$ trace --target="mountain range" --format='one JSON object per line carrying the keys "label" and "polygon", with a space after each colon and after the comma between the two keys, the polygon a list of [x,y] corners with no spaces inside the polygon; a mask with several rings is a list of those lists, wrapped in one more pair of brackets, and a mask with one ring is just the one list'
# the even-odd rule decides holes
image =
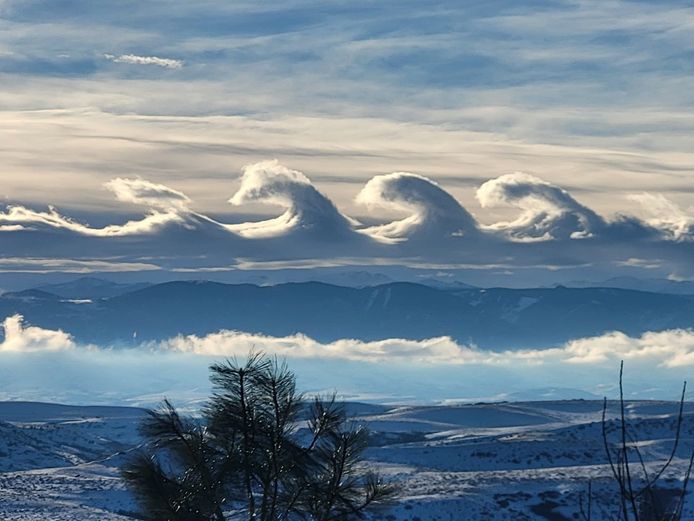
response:
{"label": "mountain range", "polygon": [[492,288],[440,288],[411,283],[397,282],[362,288],[345,287],[315,282],[290,283],[267,286],[247,284],[227,284],[205,281],[176,281],[139,287],[108,297],[77,300],[50,292],[47,287],[3,294],[0,298],[0,318],[19,313],[31,324],[49,329],[61,329],[73,335],[78,342],[127,347],[137,341],[160,340],[182,334],[202,335],[225,329],[280,336],[302,333],[323,342],[347,338],[370,340],[393,338],[421,339],[449,335],[461,343],[492,349],[553,346],[576,338],[599,335],[609,331],[620,331],[633,336],[649,331],[694,327],[694,296],[608,288],[569,288],[565,287],[520,289]]}
{"label": "mountain range", "polygon": [[601,287],[625,289],[630,289],[642,291],[677,294],[684,295],[694,295],[694,281],[684,280],[674,280],[658,278],[653,278],[645,279],[627,276],[620,276],[607,279],[599,282],[592,281],[573,281],[565,283],[564,285],[570,287],[588,288],[589,287]]}
{"label": "mountain range", "polygon": [[81,277],[81,278],[67,282],[42,285],[35,288],[35,289],[57,295],[66,299],[88,299],[107,298],[116,296],[147,287],[151,283],[118,283],[105,279],[94,277]]}

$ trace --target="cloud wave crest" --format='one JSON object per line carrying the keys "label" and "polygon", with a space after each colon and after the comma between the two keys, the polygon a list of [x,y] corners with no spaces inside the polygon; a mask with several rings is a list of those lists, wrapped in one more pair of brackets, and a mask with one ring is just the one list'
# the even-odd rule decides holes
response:
{"label": "cloud wave crest", "polygon": [[277,218],[258,222],[250,222],[228,226],[231,230],[247,238],[259,238],[274,237],[297,231],[308,231],[323,239],[333,239],[335,234],[342,236],[352,229],[353,221],[341,213],[330,199],[317,190],[310,180],[302,172],[290,169],[275,160],[269,160],[248,165],[243,168],[240,189],[228,200],[232,204],[238,206],[246,204],[259,203],[277,205],[286,208],[285,212]]}
{"label": "cloud wave crest", "polygon": [[518,172],[504,175],[486,182],[479,187],[475,195],[483,208],[492,208],[498,206],[512,206],[521,209],[521,214],[513,221],[495,223],[488,228],[505,233],[510,238],[520,241],[541,241],[566,238],[579,239],[592,237],[605,226],[604,220],[594,212],[574,199],[566,190],[529,174]]}
{"label": "cloud wave crest", "polygon": [[356,197],[357,202],[371,208],[382,208],[402,210],[412,213],[408,217],[385,224],[368,228],[363,231],[369,235],[381,239],[398,241],[418,237],[444,237],[463,236],[476,233],[478,227],[475,219],[457,200],[434,181],[421,175],[404,172],[396,172],[391,174],[379,175],[370,179]]}

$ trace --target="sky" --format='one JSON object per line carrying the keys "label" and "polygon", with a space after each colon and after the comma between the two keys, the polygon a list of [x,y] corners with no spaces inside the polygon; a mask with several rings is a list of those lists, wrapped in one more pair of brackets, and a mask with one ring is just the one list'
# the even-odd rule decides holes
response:
{"label": "sky", "polygon": [[529,269],[546,270],[548,282],[560,268],[589,279],[626,272],[646,277],[691,279],[693,204],[694,9],[679,1],[498,1],[370,2],[282,2],[168,1],[0,0],[0,198],[0,270],[7,272],[132,272],[206,269],[211,272],[259,267],[372,264],[493,270],[516,274]]}
{"label": "sky", "polygon": [[[480,285],[533,286],[627,275],[646,279],[694,280],[694,7],[686,0],[512,0],[254,1],[198,0],[0,0],[0,291],[92,273],[121,281],[196,278],[241,281],[245,273],[271,272],[276,282],[289,270],[372,270],[396,279],[419,272]],[[399,383],[419,370],[418,399],[498,398],[538,385],[571,387],[589,395],[613,392],[618,359],[625,358],[642,396],[671,396],[693,363],[690,331],[667,331],[631,338],[612,333],[548,349],[492,354],[442,338],[416,342],[394,339],[375,346],[348,339],[326,346],[306,337],[258,338],[222,331],[208,338],[175,338],[120,354],[105,346],[78,346],[67,332],[43,330],[14,317],[1,317],[7,335],[0,347],[5,398],[32,397],[32,388],[74,401],[91,399],[100,384],[103,397],[147,404],[149,392],[198,393],[210,358],[243,354],[254,343],[291,357],[316,391],[335,383],[323,364],[353,368],[339,385],[346,394],[364,399],[364,390],[403,401]],[[120,382],[123,367],[145,376],[161,368],[149,388],[136,377]],[[101,384],[91,376],[75,388],[76,375],[102,375]],[[382,378],[387,362],[391,380]]]}

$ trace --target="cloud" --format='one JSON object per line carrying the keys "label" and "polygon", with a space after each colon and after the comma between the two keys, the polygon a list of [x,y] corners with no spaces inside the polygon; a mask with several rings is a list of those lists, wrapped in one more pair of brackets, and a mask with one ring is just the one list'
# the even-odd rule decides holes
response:
{"label": "cloud", "polygon": [[[302,334],[278,337],[239,331],[223,330],[203,336],[181,335],[157,342],[147,342],[124,351],[136,350],[185,353],[208,357],[225,357],[244,356],[254,350],[289,358],[342,360],[355,362],[460,365],[509,366],[513,367],[547,365],[580,365],[587,366],[608,365],[621,360],[663,368],[686,367],[694,366],[694,329],[675,329],[656,332],[647,332],[635,338],[620,332],[610,332],[599,336],[576,339],[555,347],[536,349],[530,348],[501,351],[483,349],[459,343],[447,336],[418,340],[396,338],[374,341],[364,341],[347,338],[325,343]],[[21,314],[6,317],[2,325],[6,336],[0,347],[0,352],[19,351],[50,351],[71,350],[78,347],[72,337],[66,332],[25,325]],[[89,350],[94,346],[79,346]]]}
{"label": "cloud", "polygon": [[0,212],[0,223],[11,223],[0,228],[0,232],[24,230],[29,231],[44,227],[67,230],[81,235],[97,237],[114,237],[143,234],[149,234],[171,223],[186,224],[186,215],[192,213],[188,207],[190,199],[183,193],[163,185],[137,178],[133,179],[115,178],[103,185],[120,201],[145,206],[150,209],[149,213],[140,220],[132,220],[122,224],[109,225],[101,228],[94,228],[62,215],[54,207],[49,206],[48,211],[37,211],[18,205],[10,205],[5,212]]}
{"label": "cloud", "polygon": [[566,357],[566,361],[571,363],[596,364],[621,359],[657,365],[663,367],[669,367],[690,366],[694,364],[694,330],[668,330],[660,332],[648,332],[637,338],[630,337],[622,333],[616,332],[598,337],[576,340],[569,343],[558,353]]}
{"label": "cloud", "polygon": [[164,211],[179,211],[184,212],[188,211],[188,206],[191,201],[185,194],[161,184],[154,183],[140,178],[131,179],[123,178],[116,178],[111,180],[104,185],[107,189],[114,193],[118,200],[157,209]]}
{"label": "cloud", "polygon": [[434,363],[453,360],[461,355],[460,347],[448,337],[435,338],[422,341],[414,341],[399,339],[392,339],[370,342],[346,339],[330,343],[322,343],[304,335],[296,335],[285,337],[275,337],[232,331],[221,331],[201,337],[193,335],[181,336],[159,343],[158,348],[166,350],[173,350],[207,356],[244,356],[254,349],[261,350],[284,357],[334,359],[377,362],[393,362],[398,361]]}
{"label": "cloud", "polygon": [[477,233],[477,224],[474,218],[447,192],[440,187],[435,181],[416,174],[400,172],[376,176],[367,182],[357,196],[357,202],[372,208],[383,208],[401,210],[413,213],[406,218],[389,223],[364,229],[363,232],[377,238],[388,240],[407,240],[417,235],[428,238],[462,236]]}
{"label": "cloud", "polygon": [[[686,214],[656,197],[658,218],[646,222],[632,216],[619,215],[609,222],[573,198],[566,190],[535,177],[520,173],[506,175],[485,182],[476,193],[483,207],[509,206],[521,208],[521,215],[513,221],[481,225],[454,197],[434,181],[420,175],[400,172],[373,177],[364,186],[355,199],[369,210],[368,221],[389,223],[365,226],[346,215],[303,174],[272,159],[244,166],[238,190],[228,201],[235,206],[277,205],[285,209],[278,217],[256,221],[234,223],[193,211],[191,199],[184,192],[140,178],[115,178],[104,184],[119,202],[145,207],[143,218],[96,227],[62,214],[52,206],[42,211],[13,203],[0,212],[0,242],[6,259],[66,259],[135,265],[144,264],[164,269],[222,271],[250,265],[265,265],[269,270],[280,265],[402,265],[459,269],[520,269],[532,267],[585,267],[583,278],[594,278],[589,272],[599,270],[602,278],[651,269],[649,276],[674,273],[691,277],[692,241],[684,241],[689,235]],[[391,220],[393,210],[410,214],[401,219]]]}
{"label": "cloud", "polygon": [[153,65],[170,69],[179,69],[183,67],[183,61],[175,59],[163,58],[152,56],[141,56],[130,54],[116,56],[111,54],[104,54],[105,58],[115,63],[121,63],[139,65]]}
{"label": "cloud", "polygon": [[640,204],[650,217],[646,222],[651,226],[664,232],[668,238],[678,241],[686,240],[690,240],[694,238],[694,217],[688,214],[673,202],[661,194],[642,193],[640,194],[630,194],[629,199]]}
{"label": "cloud", "polygon": [[[19,122],[4,119],[13,129],[28,128],[34,139],[25,139],[26,130],[7,133],[2,164],[11,164],[12,187],[4,189],[12,198],[23,197],[27,176],[36,180],[32,193],[52,190],[39,181],[59,171],[62,186],[79,189],[97,171],[120,175],[148,165],[153,176],[182,175],[193,168],[200,173],[199,189],[210,200],[218,190],[226,161],[218,161],[220,148],[229,151],[228,161],[244,164],[257,158],[278,156],[332,176],[363,176],[404,168],[454,179],[461,164],[481,178],[531,165],[535,172],[553,172],[553,179],[620,195],[626,187],[675,191],[685,184],[694,163],[688,140],[694,126],[689,93],[692,79],[677,63],[686,62],[690,42],[686,39],[689,13],[671,1],[590,4],[534,3],[521,6],[511,0],[485,6],[434,2],[432,9],[401,12],[397,2],[385,2],[374,10],[343,9],[337,4],[325,8],[325,23],[315,24],[310,2],[300,1],[266,11],[250,4],[155,2],[129,14],[114,7],[90,8],[81,0],[62,10],[33,2],[13,2],[6,16],[0,51],[27,57],[33,68],[4,72],[2,107],[20,110]],[[141,81],[128,73],[145,67],[104,67],[93,53],[108,40],[114,59],[131,52],[159,57],[174,56],[197,66]],[[91,68],[76,68],[57,78],[50,60],[68,49],[76,62],[96,62]],[[63,118],[77,120],[77,133],[52,116],[38,123],[36,109],[64,109]],[[66,189],[59,194],[73,206],[92,200]],[[353,192],[345,190],[330,197],[344,209]],[[572,28],[569,40],[561,30],[537,28]],[[41,144],[30,156],[24,148]],[[510,39],[498,39],[500,26]],[[603,20],[611,20],[619,29],[608,28]],[[398,34],[391,33],[395,12]]]}
{"label": "cloud", "polygon": [[[404,9],[391,0],[373,9],[345,9],[341,2],[323,6],[323,23],[316,23],[313,4],[302,0],[266,9],[249,2],[151,2],[129,12],[111,4],[78,0],[66,3],[6,1],[0,42],[2,65],[2,196],[29,206],[40,200],[62,209],[58,220],[42,209],[28,221],[0,222],[1,255],[68,258],[103,255],[104,247],[132,262],[134,256],[177,256],[185,268],[230,266],[240,257],[262,262],[288,253],[278,242],[242,241],[234,234],[210,233],[214,227],[171,212],[99,231],[66,209],[121,211],[99,189],[103,180],[141,172],[155,183],[178,178],[198,207],[218,216],[226,212],[224,192],[229,170],[264,157],[277,157],[301,171],[321,173],[315,184],[345,215],[362,216],[352,202],[361,182],[376,172],[411,171],[425,173],[445,187],[454,185],[463,195],[461,205],[474,211],[483,222],[490,222],[475,206],[468,188],[500,173],[525,168],[551,177],[553,184],[581,189],[580,201],[610,219],[629,191],[657,191],[682,197],[691,190],[694,165],[691,136],[694,131],[693,78],[683,66],[691,52],[691,13],[681,1],[641,2],[554,2],[432,3],[430,9]],[[597,279],[637,270],[636,266],[616,266],[614,260],[663,258],[663,271],[692,277],[692,250],[683,244],[662,244],[659,237],[626,239],[622,229],[609,233],[613,243],[583,240],[580,247],[565,238],[599,236],[574,212],[554,220],[555,207],[520,230],[501,226],[486,233],[525,242],[555,236],[562,244],[506,245],[491,252],[485,247],[471,248],[465,263],[523,265],[590,263],[615,265],[609,274],[587,269],[579,278]],[[440,248],[414,248],[415,237],[427,240],[417,214],[373,231],[378,238],[403,241],[384,252],[365,242],[351,254],[367,263],[377,254],[402,263],[437,261],[442,264],[457,262],[461,241],[439,242]],[[275,219],[238,228],[248,238],[277,238],[298,229],[290,211]],[[335,245],[308,239],[290,255],[327,259],[344,254]],[[680,223],[650,221],[653,225],[673,228],[663,238],[684,237]],[[80,241],[79,248],[64,238],[76,234],[115,241]],[[183,224],[205,231],[181,236],[170,232]],[[431,230],[436,240],[456,227]],[[369,224],[391,220],[377,212]],[[97,49],[110,52],[107,62]]]}
{"label": "cloud", "polygon": [[[300,388],[312,391],[336,390],[353,396],[391,395],[390,402],[401,403],[448,399],[464,400],[503,399],[504,394],[546,387],[571,388],[601,394],[614,388],[620,359],[626,363],[630,397],[673,398],[694,364],[694,330],[673,330],[632,337],[616,332],[590,338],[577,339],[553,348],[497,352],[460,344],[447,337],[420,340],[395,339],[367,342],[346,338],[335,342],[322,343],[303,335],[276,337],[233,331],[221,331],[204,336],[182,335],[160,342],[143,344],[130,348],[119,348],[76,345],[69,333],[25,325],[19,315],[4,319],[5,340],[0,344],[0,397],[7,399],[53,399],[78,403],[128,402],[152,406],[164,396],[199,400],[208,397],[207,368],[210,362],[225,357],[246,357],[251,350],[286,358],[298,375]],[[404,391],[402,381],[411,382]]]}
{"label": "cloud", "polygon": [[521,172],[510,173],[488,181],[481,185],[477,191],[476,196],[482,207],[489,208],[500,206],[512,206],[521,209],[522,213],[516,220],[508,222],[500,222],[493,224],[488,228],[504,233],[513,240],[524,241],[540,241],[565,238],[578,239],[591,237],[605,227],[605,221],[590,209],[579,203],[565,190],[534,176]]}
{"label": "cloud", "polygon": [[449,337],[438,337],[419,341],[395,338],[368,342],[352,339],[344,339],[329,343],[322,343],[304,335],[295,335],[284,337],[274,337],[235,331],[222,331],[201,337],[193,335],[179,336],[156,344],[158,349],[178,351],[206,356],[242,356],[255,349],[285,357],[298,358],[338,359],[361,362],[472,365],[505,365],[509,366],[567,364],[598,365],[622,360],[640,362],[662,367],[694,366],[694,330],[668,330],[661,332],[648,332],[639,337],[631,337],[619,332],[612,332],[599,336],[574,340],[558,347],[545,349],[527,349],[500,351],[484,350],[460,344]]}
{"label": "cloud", "polygon": [[628,259],[619,261],[615,261],[616,266],[629,267],[634,267],[646,269],[657,269],[663,267],[663,261],[660,259],[650,259],[628,258]]}
{"label": "cloud", "polygon": [[62,351],[75,349],[76,345],[71,336],[60,330],[50,330],[32,326],[25,326],[22,315],[14,315],[4,319],[2,326],[4,333],[4,339],[0,344],[0,353],[7,352],[27,352]]}
{"label": "cloud", "polygon": [[39,273],[46,274],[58,271],[68,273],[92,273],[97,272],[101,273],[114,272],[135,272],[160,270],[160,268],[150,263],[142,262],[138,263],[116,260],[87,260],[54,258],[0,257],[0,273]]}
{"label": "cloud", "polygon": [[6,222],[10,225],[4,225],[0,232],[34,231],[47,228],[60,229],[86,236],[99,237],[113,237],[151,233],[164,226],[173,222],[184,222],[183,218],[175,211],[165,212],[153,211],[142,219],[129,221],[125,223],[116,225],[109,225],[102,228],[93,228],[61,214],[54,208],[50,206],[47,211],[37,211],[21,206],[9,206],[5,212],[0,212],[0,223]]}
{"label": "cloud", "polygon": [[308,178],[300,171],[289,169],[275,160],[270,160],[244,166],[240,188],[228,202],[236,206],[254,203],[270,204],[285,207],[286,211],[277,218],[259,222],[248,222],[237,225],[230,225],[229,229],[247,238],[264,238],[285,235],[292,232],[307,232],[321,239],[331,241],[343,237],[351,231],[353,221],[341,213],[329,199],[316,189]]}
{"label": "cloud", "polygon": [[0,232],[5,232],[22,231],[27,229],[22,225],[20,224],[12,224],[10,225],[0,225]]}

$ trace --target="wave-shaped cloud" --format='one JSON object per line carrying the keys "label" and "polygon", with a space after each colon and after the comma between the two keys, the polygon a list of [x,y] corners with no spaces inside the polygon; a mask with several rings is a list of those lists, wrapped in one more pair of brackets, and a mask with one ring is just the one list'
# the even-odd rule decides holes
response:
{"label": "wave-shaped cloud", "polygon": [[640,193],[642,194],[633,194],[629,196],[630,199],[640,204],[643,208],[651,217],[646,222],[651,226],[662,231],[671,239],[676,241],[689,240],[694,239],[694,217],[690,215],[683,210],[676,204],[661,194]]}
{"label": "wave-shaped cloud", "polygon": [[257,222],[250,222],[228,226],[232,230],[247,238],[260,238],[275,237],[298,231],[310,232],[319,238],[333,240],[336,234],[342,236],[351,231],[354,221],[341,213],[330,199],[317,190],[308,178],[301,172],[287,168],[276,160],[270,160],[244,166],[241,181],[241,186],[229,201],[233,205],[241,205],[253,203],[264,203],[285,207],[286,211],[278,218]]}
{"label": "wave-shaped cloud", "polygon": [[74,220],[61,214],[53,207],[49,207],[47,212],[37,211],[18,205],[9,206],[5,212],[0,212],[0,223],[6,222],[15,229],[10,231],[30,230],[40,228],[62,229],[82,235],[96,237],[115,237],[151,233],[170,223],[185,223],[184,216],[190,212],[188,207],[190,200],[185,194],[160,184],[150,182],[139,178],[133,179],[115,178],[104,185],[120,201],[148,207],[150,212],[141,219],[129,221],[123,224],[114,224],[99,228],[94,228]]}
{"label": "wave-shaped cloud", "polygon": [[478,229],[476,220],[456,199],[432,180],[417,174],[402,172],[374,176],[357,195],[356,201],[371,208],[382,208],[402,210],[412,213],[408,217],[385,224],[366,228],[363,232],[376,238],[388,240],[405,240],[417,237],[459,237],[476,233]]}
{"label": "wave-shaped cloud", "polygon": [[50,229],[63,230],[86,236],[97,237],[115,237],[151,233],[167,224],[174,222],[183,222],[182,216],[175,212],[152,212],[139,220],[134,220],[121,224],[108,225],[102,228],[94,228],[65,216],[58,212],[56,208],[49,206],[47,211],[37,211],[21,206],[14,205],[8,207],[5,212],[0,212],[0,222],[10,223],[4,226],[0,231],[30,231],[42,229]]}
{"label": "wave-shaped cloud", "polygon": [[239,188],[229,200],[235,206],[258,204],[281,206],[285,210],[277,218],[231,225],[192,210],[191,198],[179,190],[138,178],[115,178],[104,185],[119,201],[146,208],[142,218],[96,228],[65,216],[53,207],[40,211],[13,204],[0,211],[0,250],[5,258],[49,258],[114,261],[159,266],[163,269],[229,269],[235,266],[274,262],[391,264],[478,267],[607,266],[611,274],[618,275],[628,259],[640,259],[641,270],[656,265],[668,271],[660,275],[690,276],[692,255],[694,219],[662,196],[647,194],[633,196],[654,215],[649,221],[622,214],[609,221],[572,197],[566,190],[526,173],[508,174],[481,184],[476,195],[483,208],[512,205],[522,211],[515,220],[482,226],[451,194],[434,181],[416,174],[400,172],[376,176],[367,182],[355,199],[372,212],[368,220],[378,221],[378,209],[404,211],[410,215],[383,224],[365,227],[346,215],[302,173],[272,160],[245,166]]}
{"label": "wave-shaped cloud", "polygon": [[[226,230],[251,240],[282,236],[297,231],[309,232],[318,238],[332,238],[357,230],[358,222],[340,212],[331,200],[319,191],[303,173],[289,168],[274,160],[244,166],[240,187],[229,201],[236,206],[259,203],[283,206],[287,210],[277,218],[255,222],[226,225],[190,210],[191,201],[187,195],[169,187],[142,179],[115,178],[104,185],[120,201],[147,207],[149,212],[141,219],[94,228],[65,216],[49,205],[48,211],[36,211],[20,205],[12,205],[0,214],[0,232],[15,232],[34,229],[39,226],[68,230],[83,235],[98,237],[115,237],[153,232],[168,224],[175,223],[192,228],[202,224]],[[590,238],[598,235],[613,225],[587,207],[579,203],[565,190],[534,176],[521,173],[502,175],[481,185],[476,194],[481,206],[487,208],[508,204],[523,209],[521,214],[515,221],[494,223],[484,228],[488,231],[501,232],[513,240],[530,242],[534,241]],[[419,236],[428,237],[462,237],[480,233],[480,227],[474,217],[449,193],[432,180],[417,174],[398,172],[373,177],[356,196],[358,202],[372,209],[384,208],[409,211],[411,215],[389,223],[360,229],[362,233],[379,239],[396,242]],[[634,222],[658,230],[671,240],[681,240],[691,236],[694,219],[661,195],[639,194],[630,197],[641,204],[655,217],[647,222],[640,222],[635,218],[622,216],[619,225]]]}
{"label": "wave-shaped cloud", "polygon": [[565,238],[578,239],[592,237],[606,226],[604,219],[587,207],[579,203],[565,190],[534,176],[521,172],[511,173],[486,182],[479,187],[476,196],[482,207],[489,208],[500,206],[511,206],[519,208],[523,212],[513,221],[496,223],[488,227],[493,230],[501,231],[514,240],[525,241],[540,241]]}

